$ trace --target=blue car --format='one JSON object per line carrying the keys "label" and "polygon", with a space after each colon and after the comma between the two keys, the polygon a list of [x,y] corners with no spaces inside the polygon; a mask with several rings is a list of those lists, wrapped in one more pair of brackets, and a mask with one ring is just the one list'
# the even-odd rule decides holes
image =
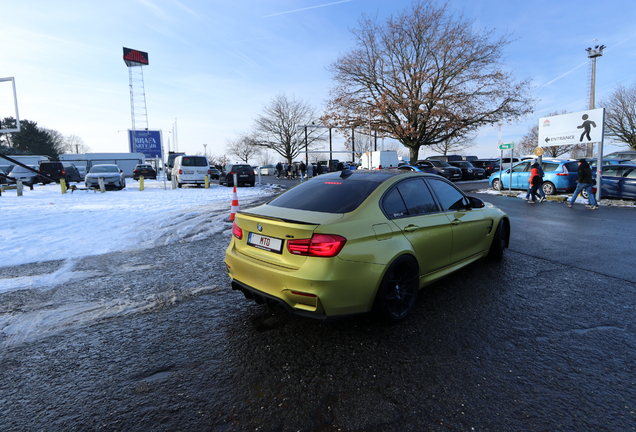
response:
{"label": "blue car", "polygon": [[[542,168],[544,172],[543,185],[543,190],[547,196],[561,192],[571,192],[576,189],[578,176],[578,162],[576,161],[557,159],[542,160]],[[496,190],[501,190],[508,189],[510,184],[512,189],[516,189],[527,190],[529,184],[528,180],[531,170],[532,160],[526,160],[512,165],[512,176],[509,168],[504,171],[497,171],[492,174],[489,179],[490,185]]]}
{"label": "blue car", "polygon": [[[636,200],[636,164],[619,164],[613,165],[603,166],[601,194],[601,197],[606,197]],[[587,193],[582,193],[583,198],[587,199]],[[594,171],[593,175],[596,180],[596,171]],[[595,188],[592,190],[595,192]]]}

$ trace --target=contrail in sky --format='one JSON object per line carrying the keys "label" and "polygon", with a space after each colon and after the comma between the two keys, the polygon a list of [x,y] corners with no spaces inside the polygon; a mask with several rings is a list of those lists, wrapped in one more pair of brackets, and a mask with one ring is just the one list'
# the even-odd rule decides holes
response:
{"label": "contrail in sky", "polygon": [[342,3],[354,1],[355,0],[341,0],[343,1],[339,1],[326,4],[309,7],[300,9],[283,12],[271,14],[269,15],[263,16],[263,18],[269,17],[286,14],[298,12],[307,10],[312,9],[328,6]]}

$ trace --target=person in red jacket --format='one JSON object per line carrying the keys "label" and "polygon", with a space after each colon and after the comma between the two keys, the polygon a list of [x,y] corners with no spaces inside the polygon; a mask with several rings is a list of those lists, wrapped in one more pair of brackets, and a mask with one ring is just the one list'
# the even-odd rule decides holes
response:
{"label": "person in red jacket", "polygon": [[529,183],[531,186],[530,192],[531,198],[526,202],[531,203],[535,203],[537,200],[536,194],[538,189],[541,184],[542,180],[540,176],[536,167],[531,168],[531,173],[528,179]]}

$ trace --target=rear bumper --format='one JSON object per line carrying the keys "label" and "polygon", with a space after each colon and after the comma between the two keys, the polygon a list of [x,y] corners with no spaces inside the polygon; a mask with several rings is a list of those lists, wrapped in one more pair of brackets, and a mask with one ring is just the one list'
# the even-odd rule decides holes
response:
{"label": "rear bumper", "polygon": [[330,320],[339,317],[369,312],[372,308],[377,288],[385,270],[385,265],[347,261],[337,258],[315,258],[307,261],[298,269],[294,270],[272,265],[249,257],[235,250],[233,240],[226,250],[225,261],[233,289],[242,291],[246,297],[260,304],[267,304],[271,306],[280,306],[292,314],[324,320]]}

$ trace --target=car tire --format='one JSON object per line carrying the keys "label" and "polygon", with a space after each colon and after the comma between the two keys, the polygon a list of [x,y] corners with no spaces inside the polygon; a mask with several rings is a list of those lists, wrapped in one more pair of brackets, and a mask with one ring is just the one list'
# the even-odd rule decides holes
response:
{"label": "car tire", "polygon": [[177,186],[178,188],[182,188],[183,184],[177,181]]}
{"label": "car tire", "polygon": [[588,195],[587,190],[583,189],[580,193],[580,196],[584,199],[588,199],[589,201],[589,199]]}
{"label": "car tire", "polygon": [[255,182],[251,182],[250,185],[251,187],[255,187]]}
{"label": "car tire", "polygon": [[500,180],[498,179],[494,179],[492,183],[492,188],[495,190],[499,191],[500,189]]}
{"label": "car tire", "polygon": [[405,255],[398,258],[390,265],[385,274],[379,287],[375,300],[375,306],[380,315],[387,321],[395,323],[401,321],[410,313],[414,306],[416,301],[419,289],[419,272],[417,262],[412,256]]}
{"label": "car tire", "polygon": [[544,182],[542,186],[541,186],[546,196],[549,195],[554,195],[556,192],[556,188],[553,183],[549,182]]}
{"label": "car tire", "polygon": [[499,223],[495,232],[491,246],[489,251],[488,258],[493,261],[501,261],[503,258],[504,252],[507,246],[508,230],[506,222],[502,219]]}

